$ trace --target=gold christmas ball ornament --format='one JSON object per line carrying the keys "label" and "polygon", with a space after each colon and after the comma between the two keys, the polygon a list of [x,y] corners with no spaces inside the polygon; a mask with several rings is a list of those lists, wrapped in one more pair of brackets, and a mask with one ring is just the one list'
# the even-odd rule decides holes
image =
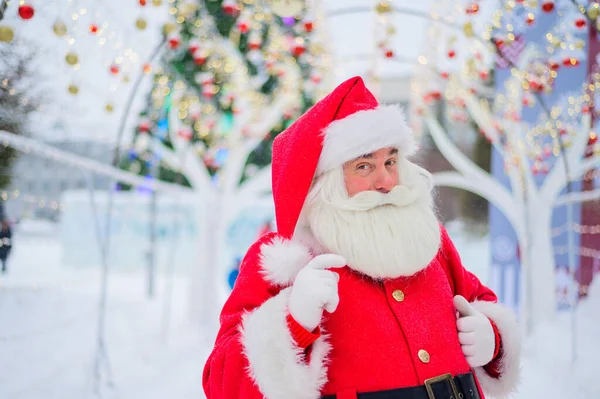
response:
{"label": "gold christmas ball ornament", "polygon": [[185,3],[181,5],[180,5],[178,9],[178,15],[182,16],[187,19],[188,18],[192,16],[197,10],[198,9],[196,4],[194,3]]}
{"label": "gold christmas ball ornament", "polygon": [[0,26],[0,42],[2,42],[6,43],[11,42],[14,38],[14,29],[8,26]]}
{"label": "gold christmas ball ornament", "polygon": [[383,0],[379,2],[376,7],[376,12],[380,14],[388,13],[392,12],[392,8],[389,2],[385,0]]}
{"label": "gold christmas ball ornament", "polygon": [[79,91],[79,90],[78,86],[74,84],[70,84],[68,87],[68,89],[69,93],[73,95],[77,95]]}
{"label": "gold christmas ball ornament", "polygon": [[587,11],[587,13],[590,19],[595,20],[597,19],[600,14],[600,4],[596,2],[594,2],[589,4]]}
{"label": "gold christmas ball ornament", "polygon": [[467,38],[470,38],[474,36],[474,32],[473,25],[471,21],[467,21],[463,26],[463,29],[464,33]]}
{"label": "gold christmas ball ornament", "polygon": [[110,103],[107,103],[105,106],[105,111],[108,113],[112,113],[114,110],[114,105]]}
{"label": "gold christmas ball ornament", "polygon": [[71,53],[67,53],[65,58],[67,63],[72,66],[78,64],[78,56],[76,53],[70,52]]}
{"label": "gold christmas ball ornament", "polygon": [[135,24],[137,29],[140,30],[145,30],[147,26],[147,21],[143,18],[138,18]]}
{"label": "gold christmas ball ornament", "polygon": [[309,44],[309,49],[310,53],[316,56],[320,56],[324,54],[325,54],[326,50],[324,47],[324,46],[317,42],[313,42]]}
{"label": "gold christmas ball ornament", "polygon": [[66,35],[67,33],[67,29],[66,25],[62,22],[60,21],[56,21],[53,26],[53,30],[56,36],[62,37]]}
{"label": "gold christmas ball ornament", "polygon": [[161,6],[162,4],[162,0],[152,0],[152,4],[157,7]]}
{"label": "gold christmas ball ornament", "polygon": [[301,16],[304,10],[305,6],[305,2],[302,0],[271,0],[271,8],[273,13],[281,17],[297,17]]}
{"label": "gold christmas ball ornament", "polygon": [[176,31],[177,28],[175,24],[171,23],[165,23],[163,26],[162,30],[164,35],[168,35],[173,32]]}

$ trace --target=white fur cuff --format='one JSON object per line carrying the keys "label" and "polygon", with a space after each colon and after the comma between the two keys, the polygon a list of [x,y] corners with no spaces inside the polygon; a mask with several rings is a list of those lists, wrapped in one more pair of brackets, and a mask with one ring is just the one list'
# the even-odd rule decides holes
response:
{"label": "white fur cuff", "polygon": [[301,244],[291,240],[276,236],[270,243],[266,243],[261,246],[261,271],[266,281],[279,286],[288,286],[292,284],[298,272],[311,261],[312,257],[308,248]]}
{"label": "white fur cuff", "polygon": [[515,392],[519,380],[520,372],[520,357],[521,349],[520,334],[516,319],[513,312],[501,304],[485,301],[475,301],[471,305],[486,316],[495,323],[500,335],[502,344],[502,356],[499,369],[500,374],[499,378],[493,378],[485,371],[483,367],[477,367],[474,370],[484,393],[497,399],[506,398],[511,394]]}
{"label": "white fur cuff", "polygon": [[241,339],[245,354],[249,362],[249,374],[264,396],[268,399],[315,399],[320,397],[320,392],[327,380],[327,356],[330,350],[330,346],[323,336],[314,342],[311,349],[310,362],[306,361],[303,350],[298,347],[290,333],[286,319],[286,310],[291,288],[282,290],[278,295],[271,298],[254,311],[245,315],[242,324]]}

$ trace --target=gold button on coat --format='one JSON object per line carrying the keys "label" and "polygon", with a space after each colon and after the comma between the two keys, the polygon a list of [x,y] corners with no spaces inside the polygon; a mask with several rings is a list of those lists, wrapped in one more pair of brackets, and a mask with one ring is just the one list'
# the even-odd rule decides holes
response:
{"label": "gold button on coat", "polygon": [[405,297],[404,293],[400,290],[394,290],[392,294],[393,298],[398,302],[402,302],[403,301]]}
{"label": "gold button on coat", "polygon": [[420,360],[424,363],[429,363],[430,359],[430,356],[428,352],[422,349],[418,351],[418,356]]}

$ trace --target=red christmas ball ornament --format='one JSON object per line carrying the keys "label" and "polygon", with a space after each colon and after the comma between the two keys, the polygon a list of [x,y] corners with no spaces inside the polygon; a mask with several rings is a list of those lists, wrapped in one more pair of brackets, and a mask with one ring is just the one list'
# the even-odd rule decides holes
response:
{"label": "red christmas ball ornament", "polygon": [[591,108],[589,105],[584,105],[581,110],[583,112],[581,113],[588,114],[590,112]]}
{"label": "red christmas ball ornament", "polygon": [[555,61],[550,61],[549,65],[550,69],[556,71],[556,70],[560,69],[560,63],[559,63]]}
{"label": "red christmas ball ornament", "polygon": [[91,24],[89,28],[90,33],[95,34],[98,32],[98,26],[95,24]]}
{"label": "red christmas ball ornament", "polygon": [[140,133],[148,133],[150,130],[150,125],[149,121],[145,120],[143,121],[141,121],[138,127],[138,129]]}
{"label": "red christmas ball ornament", "polygon": [[178,132],[178,136],[181,137],[186,140],[191,140],[193,136],[193,132],[191,128],[187,127],[182,127]]}
{"label": "red christmas ball ornament", "polygon": [[385,57],[388,58],[393,58],[394,54],[392,50],[387,50],[385,53]]}
{"label": "red christmas ball ornament", "polygon": [[319,84],[321,81],[321,76],[317,75],[318,74],[313,74],[311,77],[311,81],[316,84]]}
{"label": "red christmas ball ornament", "polygon": [[479,9],[479,5],[476,3],[472,3],[467,7],[466,12],[466,14],[473,14],[477,13]]}
{"label": "red christmas ball ornament", "polygon": [[214,95],[213,88],[211,84],[207,84],[202,87],[202,95],[207,98],[212,98]]}
{"label": "red christmas ball ornament", "polygon": [[257,40],[255,40],[248,43],[249,49],[253,50],[257,50],[260,49],[261,45],[261,42]]}
{"label": "red christmas ball ornament", "polygon": [[437,100],[436,101],[441,99],[441,92],[435,90],[431,92],[430,91],[430,95],[433,100]]}
{"label": "red christmas ball ornament", "polygon": [[237,26],[238,30],[243,34],[244,34],[248,33],[249,29],[249,25],[248,22],[244,21],[238,21]]}
{"label": "red christmas ball ornament", "polygon": [[441,72],[440,75],[441,78],[444,79],[448,79],[449,77],[449,73],[447,72]]}
{"label": "red christmas ball ornament", "polygon": [[454,58],[456,54],[457,53],[453,50],[449,50],[447,54],[449,58]]}
{"label": "red christmas ball ornament", "polygon": [[203,65],[206,61],[207,57],[201,54],[198,54],[194,55],[194,63],[197,65]]}
{"label": "red christmas ball ornament", "polygon": [[306,49],[305,49],[304,45],[300,44],[295,44],[293,47],[292,52],[295,57],[299,57],[304,53]]}
{"label": "red christmas ball ornament", "polygon": [[110,67],[110,73],[113,75],[117,75],[119,72],[119,66],[116,64],[112,64]]}
{"label": "red christmas ball ornament", "polygon": [[527,16],[526,21],[525,21],[527,25],[532,26],[535,22],[535,15],[533,13],[529,13]]}
{"label": "red christmas ball ornament", "polygon": [[537,81],[531,80],[527,83],[529,83],[529,90],[533,91],[534,92],[540,91],[540,86],[541,86]]}
{"label": "red christmas ball ornament", "polygon": [[150,74],[152,71],[152,66],[150,64],[146,63],[143,66],[143,70],[144,74]]}
{"label": "red christmas ball ornament", "polygon": [[543,12],[548,13],[552,12],[553,11],[555,7],[555,3],[554,0],[545,0],[544,2],[543,0],[541,7]]}
{"label": "red christmas ball ornament", "polygon": [[233,0],[224,0],[222,4],[222,9],[225,14],[229,16],[233,16],[237,13],[236,2]]}
{"label": "red christmas ball ornament", "polygon": [[574,67],[579,65],[579,60],[575,58],[569,57],[568,57],[563,60],[563,65],[566,67]]}
{"label": "red christmas ball ornament", "polygon": [[195,40],[191,40],[189,43],[189,45],[188,49],[191,54],[195,54],[200,48],[200,44],[199,41]]}
{"label": "red christmas ball ornament", "polygon": [[181,42],[181,39],[179,35],[178,34],[174,34],[169,36],[168,41],[169,46],[171,49],[175,49],[178,48]]}
{"label": "red christmas ball ornament", "polygon": [[578,17],[575,21],[574,23],[577,28],[581,29],[585,27],[586,26],[586,22],[584,18],[580,17]]}
{"label": "red christmas ball ornament", "polygon": [[21,5],[20,5],[18,9],[18,13],[21,18],[25,20],[29,20],[30,19],[34,16],[35,12],[34,8],[31,5],[25,4]]}
{"label": "red christmas ball ornament", "polygon": [[485,80],[487,80],[489,76],[488,72],[486,71],[480,71],[479,73],[480,79]]}
{"label": "red christmas ball ornament", "polygon": [[305,21],[304,24],[304,28],[307,33],[311,33],[313,31],[314,27],[314,23],[311,21]]}
{"label": "red christmas ball ornament", "polygon": [[141,6],[146,6],[146,0],[139,0],[140,7]]}

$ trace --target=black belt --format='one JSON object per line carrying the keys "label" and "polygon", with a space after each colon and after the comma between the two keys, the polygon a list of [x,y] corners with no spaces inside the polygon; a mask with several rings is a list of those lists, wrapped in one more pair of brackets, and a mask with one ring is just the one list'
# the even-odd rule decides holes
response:
{"label": "black belt", "polygon": [[[357,399],[480,399],[480,397],[474,377],[472,373],[468,373],[453,377],[449,374],[427,379],[424,385],[418,386],[373,392],[357,393]],[[336,395],[330,395],[328,396],[323,396],[322,399],[336,399]]]}

